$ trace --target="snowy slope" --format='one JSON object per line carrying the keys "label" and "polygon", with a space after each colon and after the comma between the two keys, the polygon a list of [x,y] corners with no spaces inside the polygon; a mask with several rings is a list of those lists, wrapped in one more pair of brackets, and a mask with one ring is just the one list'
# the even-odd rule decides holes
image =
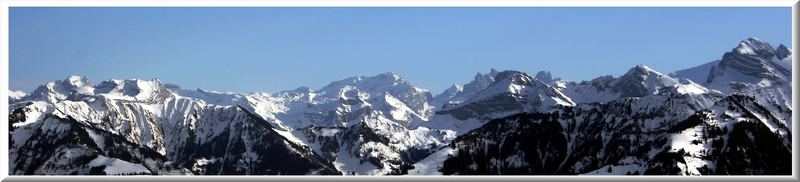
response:
{"label": "snowy slope", "polygon": [[697,66],[687,69],[676,71],[672,73],[669,74],[669,76],[677,78],[685,78],[697,83],[706,83],[711,69],[719,64],[720,60],[717,60]]}

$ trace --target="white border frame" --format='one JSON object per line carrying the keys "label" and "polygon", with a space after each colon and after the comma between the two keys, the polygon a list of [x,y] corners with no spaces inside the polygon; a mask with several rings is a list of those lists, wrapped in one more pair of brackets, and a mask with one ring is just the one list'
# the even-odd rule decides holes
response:
{"label": "white border frame", "polygon": [[[795,0],[0,0],[0,178],[2,181],[800,181],[798,177],[797,153],[792,153],[792,176],[8,176],[9,7],[792,7],[792,49],[793,49],[793,70],[798,70],[798,2]],[[798,123],[798,90],[795,83],[792,83],[793,101],[792,122]],[[792,149],[798,149],[797,135],[793,136]],[[798,131],[798,125],[793,125],[792,131]],[[796,71],[792,72],[794,78],[800,76]]]}
{"label": "white border frame", "polygon": [[246,6],[269,7],[789,7],[794,4],[795,0],[665,0],[538,0],[420,0],[169,0],[165,1],[161,0],[7,0],[2,7],[17,6],[35,7],[41,6],[76,7],[107,7],[111,6],[120,7],[130,6],[143,7],[239,7]]}

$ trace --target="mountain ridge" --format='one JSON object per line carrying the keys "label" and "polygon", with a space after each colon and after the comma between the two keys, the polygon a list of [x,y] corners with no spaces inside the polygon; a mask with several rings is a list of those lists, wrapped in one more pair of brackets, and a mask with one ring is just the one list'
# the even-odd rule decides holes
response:
{"label": "mountain ridge", "polygon": [[[317,90],[305,87],[274,93],[255,92],[251,93],[219,92],[200,89],[188,90],[154,79],[106,80],[94,85],[87,77],[73,76],[44,84],[30,94],[15,92],[9,95],[10,105],[11,173],[16,175],[73,173],[80,174],[318,174],[341,175],[432,174],[503,174],[497,171],[519,174],[670,174],[696,175],[717,174],[783,174],[785,166],[781,155],[790,152],[791,124],[791,67],[791,51],[782,45],[777,48],[757,39],[746,39],[719,60],[669,74],[663,74],[645,65],[635,65],[620,77],[604,76],[576,83],[555,78],[547,71],[540,71],[534,76],[519,71],[490,69],[486,74],[477,73],[469,84],[455,84],[440,94],[434,95],[391,72],[370,76],[356,76],[335,81]],[[30,144],[56,137],[53,132],[85,138],[72,143],[54,144],[56,149]],[[778,167],[747,166],[726,157],[746,156]],[[68,161],[59,161],[56,156],[43,156],[54,151],[81,151]],[[129,157],[124,153],[107,153],[112,148],[136,149],[149,154]],[[716,145],[731,141],[748,152]],[[67,165],[42,165],[50,163],[74,163],[76,170],[69,170]],[[760,146],[759,142],[785,144],[781,147]],[[549,155],[554,157],[532,160],[528,155]],[[695,80],[703,71],[710,75],[703,81]],[[524,153],[491,152],[496,149],[510,151],[518,150]],[[559,145],[558,149],[543,151],[547,145]],[[540,131],[521,135],[522,129]],[[779,156],[762,158],[754,157],[765,154]],[[538,146],[524,149],[514,145]],[[37,155],[49,161],[36,161]],[[523,138],[544,137],[535,141]],[[300,161],[296,166],[287,161]],[[40,133],[46,125],[48,133]],[[715,158],[712,153],[724,156]],[[480,155],[486,158],[470,158]]]}

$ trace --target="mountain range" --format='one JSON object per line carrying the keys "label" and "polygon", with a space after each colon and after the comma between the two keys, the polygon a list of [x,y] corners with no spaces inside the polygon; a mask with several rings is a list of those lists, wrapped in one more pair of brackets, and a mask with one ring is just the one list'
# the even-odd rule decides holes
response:
{"label": "mountain range", "polygon": [[9,174],[14,175],[388,175],[587,175],[606,174],[629,175],[791,175],[792,51],[783,45],[776,47],[755,38],[747,38],[716,61],[667,74],[663,74],[644,65],[635,65],[620,77],[606,76],[579,82],[560,80],[544,70],[534,75],[512,70],[478,73],[470,83],[456,84],[436,96],[393,73],[353,77],[333,82],[316,91],[306,87],[275,93],[236,93],[186,89],[154,79],[107,80],[94,84],[85,77],[75,76],[47,83],[30,93],[9,91]]}

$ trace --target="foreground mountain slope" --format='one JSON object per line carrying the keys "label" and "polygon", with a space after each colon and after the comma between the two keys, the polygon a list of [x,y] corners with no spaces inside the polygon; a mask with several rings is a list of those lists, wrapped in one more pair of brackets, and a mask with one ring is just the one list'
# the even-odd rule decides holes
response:
{"label": "foreground mountain slope", "polygon": [[[789,175],[791,170],[790,134],[783,125],[771,129],[772,121],[757,117],[765,112],[742,106],[747,105],[758,107],[753,98],[737,95],[724,98],[711,109],[697,112],[687,117],[671,117],[678,112],[668,110],[662,113],[661,108],[648,112],[626,113],[625,104],[613,103],[590,106],[566,107],[553,112],[521,114],[491,121],[482,127],[459,137],[444,149],[451,153],[441,162],[439,172],[446,174],[670,174],[676,175],[753,174]],[[666,107],[677,107],[679,102],[672,98],[666,102],[678,104]]]}

